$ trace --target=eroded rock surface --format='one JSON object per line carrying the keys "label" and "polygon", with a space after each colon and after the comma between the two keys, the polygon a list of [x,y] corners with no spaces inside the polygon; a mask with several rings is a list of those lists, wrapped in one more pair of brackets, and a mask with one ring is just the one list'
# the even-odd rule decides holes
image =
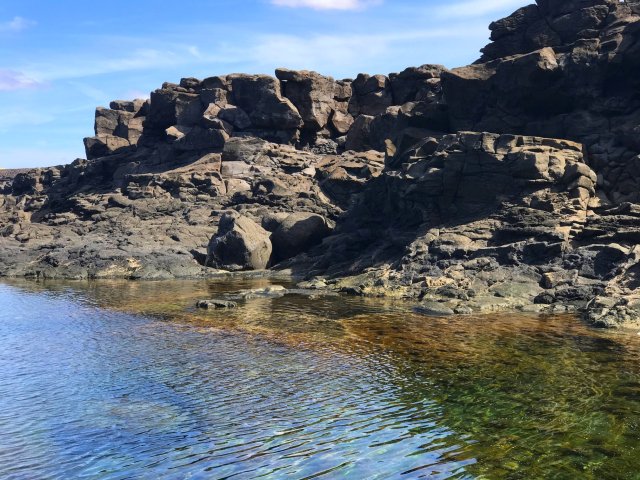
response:
{"label": "eroded rock surface", "polygon": [[[396,155],[387,163],[397,165],[372,182],[358,204],[340,221],[335,235],[312,253],[313,262],[301,262],[300,268],[332,278],[334,287],[350,293],[418,298],[424,302],[423,311],[460,313],[478,311],[524,310],[557,312],[576,311],[596,304],[593,299],[608,295],[629,309],[619,318],[632,319],[639,305],[634,300],[637,288],[638,250],[636,241],[627,230],[597,229],[613,212],[601,207],[595,191],[597,175],[585,164],[581,145],[574,142],[539,137],[463,132],[446,136],[439,142],[427,139],[408,151]],[[635,232],[639,225],[632,211],[625,209],[627,220]],[[597,230],[604,236],[596,242],[593,236]],[[354,277],[343,278],[350,271]]]}

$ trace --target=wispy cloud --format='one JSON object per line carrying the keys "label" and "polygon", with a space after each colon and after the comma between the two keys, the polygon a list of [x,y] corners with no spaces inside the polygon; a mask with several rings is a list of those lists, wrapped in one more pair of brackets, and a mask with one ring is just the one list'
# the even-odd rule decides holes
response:
{"label": "wispy cloud", "polygon": [[522,0],[485,0],[481,1],[473,0],[467,0],[450,3],[434,10],[436,14],[439,18],[479,17],[494,13],[503,11],[510,8],[516,9],[527,4]]}
{"label": "wispy cloud", "polygon": [[52,113],[35,111],[26,107],[10,107],[3,110],[3,114],[0,118],[0,133],[3,133],[17,126],[30,126],[47,124],[54,121],[55,117]]}
{"label": "wispy cloud", "polygon": [[309,8],[319,10],[355,10],[364,8],[371,5],[381,3],[381,0],[271,0],[272,5],[294,8]]}
{"label": "wispy cloud", "polygon": [[149,48],[135,49],[121,56],[113,56],[110,51],[99,55],[94,52],[76,52],[54,56],[55,60],[44,63],[33,63],[20,66],[20,70],[24,71],[31,78],[37,79],[37,82],[53,82],[58,80],[77,79],[100,75],[164,68],[174,68],[199,62],[203,57],[197,47],[192,45],[170,44],[163,45],[159,43],[159,48]]}
{"label": "wispy cloud", "polygon": [[41,84],[23,73],[17,71],[4,69],[0,69],[0,91],[11,91],[39,87]]}
{"label": "wispy cloud", "polygon": [[295,35],[266,35],[258,37],[251,48],[245,49],[245,56],[249,56],[252,63],[264,66],[288,66],[292,68],[311,69],[323,72],[330,71],[342,71],[353,68],[366,68],[366,64],[381,57],[386,58],[406,45],[455,38],[481,38],[486,36],[486,28],[469,27],[455,27],[444,29],[439,28],[374,34],[326,35],[299,36]]}
{"label": "wispy cloud", "polygon": [[83,82],[73,81],[69,81],[68,83],[73,89],[75,91],[96,102],[100,103],[104,103],[108,96],[103,90],[96,88],[89,84]]}
{"label": "wispy cloud", "polygon": [[0,22],[0,32],[8,32],[15,33],[20,32],[29,28],[36,25],[36,22],[24,18],[19,16],[15,16],[12,20],[5,22]]}

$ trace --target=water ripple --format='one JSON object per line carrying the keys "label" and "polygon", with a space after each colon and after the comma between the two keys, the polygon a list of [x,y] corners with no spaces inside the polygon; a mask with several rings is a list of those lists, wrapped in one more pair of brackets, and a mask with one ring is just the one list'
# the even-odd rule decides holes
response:
{"label": "water ripple", "polygon": [[410,403],[400,400],[394,367],[380,357],[338,352],[329,347],[318,350],[297,348],[247,335],[191,330],[149,318],[106,311],[82,302],[69,293],[33,294],[0,286],[0,303],[5,307],[0,315],[0,477],[8,479],[59,478],[105,479],[146,478],[178,479],[279,478],[389,478],[404,471],[408,475],[435,464],[442,477],[455,474],[463,465],[456,460],[442,461],[452,449],[444,441],[441,447],[419,450],[421,445],[431,445],[454,433],[437,426],[438,409],[423,400]]}

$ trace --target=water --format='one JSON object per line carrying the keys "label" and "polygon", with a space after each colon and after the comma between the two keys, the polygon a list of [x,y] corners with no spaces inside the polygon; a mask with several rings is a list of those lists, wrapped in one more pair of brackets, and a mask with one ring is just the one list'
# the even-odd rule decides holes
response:
{"label": "water", "polygon": [[634,332],[617,333],[592,331],[571,318],[509,316],[436,319],[414,315],[406,305],[361,299],[292,297],[250,300],[235,311],[201,313],[191,308],[195,300],[262,285],[260,281],[226,284],[201,282],[36,284],[22,283],[0,284],[0,479],[298,479],[483,478],[640,479],[640,337]]}

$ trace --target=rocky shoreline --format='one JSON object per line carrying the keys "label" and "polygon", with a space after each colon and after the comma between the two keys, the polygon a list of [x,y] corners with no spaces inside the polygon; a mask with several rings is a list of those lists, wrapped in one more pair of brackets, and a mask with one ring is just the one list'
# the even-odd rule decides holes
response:
{"label": "rocky shoreline", "polygon": [[87,158],[59,167],[0,172],[0,276],[83,279],[116,278],[144,279],[199,278],[239,271],[294,276],[302,289],[412,299],[426,315],[445,315],[518,310],[529,312],[578,312],[594,326],[613,327],[640,322],[640,79],[634,74],[640,66],[640,3],[608,0],[540,0],[491,25],[492,40],[475,64],[450,70],[438,65],[425,65],[389,75],[359,75],[354,79],[337,80],[313,72],[278,69],[275,76],[237,74],[163,84],[148,100],[117,101],[96,110],[94,137],[85,139]]}

